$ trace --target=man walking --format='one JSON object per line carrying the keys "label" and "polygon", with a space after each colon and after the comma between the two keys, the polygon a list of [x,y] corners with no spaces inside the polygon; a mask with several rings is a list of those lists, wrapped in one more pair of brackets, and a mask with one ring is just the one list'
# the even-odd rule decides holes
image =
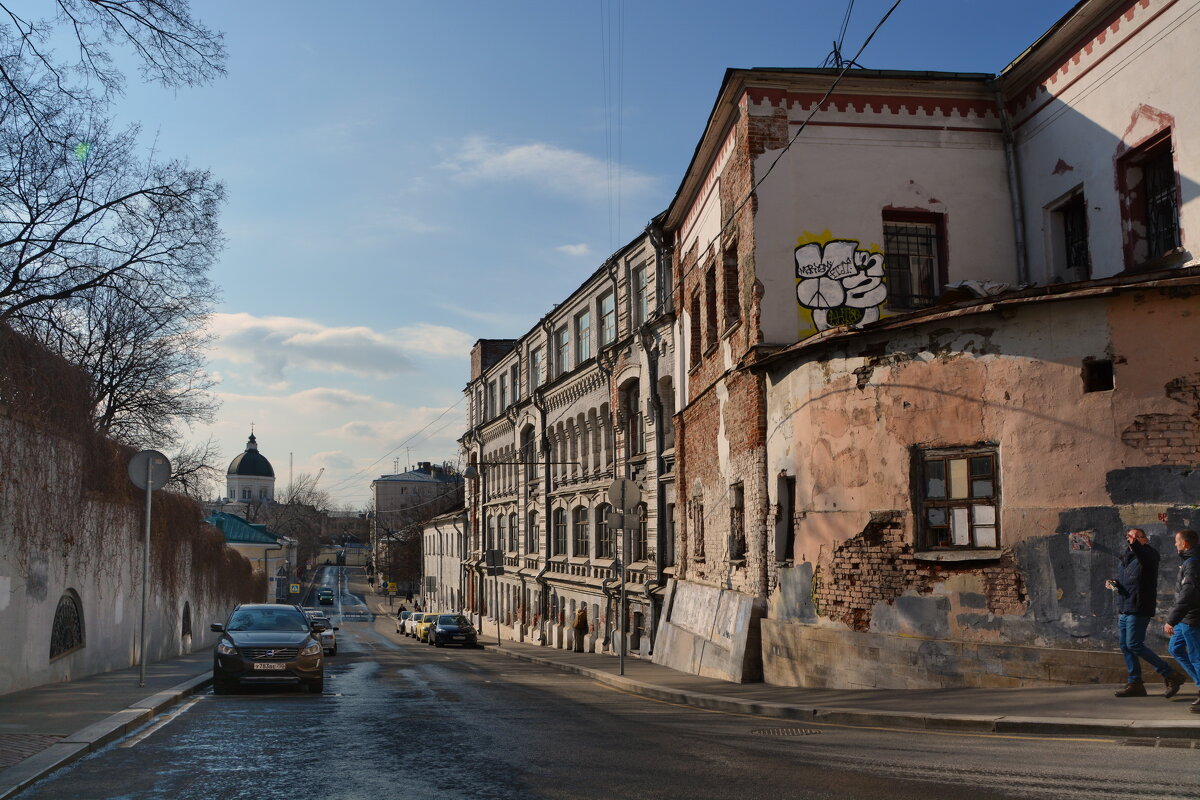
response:
{"label": "man walking", "polygon": [[584,652],[584,639],[589,629],[589,624],[585,605],[581,605],[575,615],[572,627],[574,634],[574,652]]}
{"label": "man walking", "polygon": [[1160,556],[1150,544],[1144,530],[1132,527],[1126,533],[1127,547],[1121,555],[1117,579],[1107,581],[1106,586],[1118,593],[1120,647],[1127,666],[1127,685],[1114,694],[1118,697],[1145,697],[1147,692],[1142,680],[1140,658],[1152,666],[1164,679],[1166,686],[1164,697],[1173,697],[1185,681],[1185,676],[1173,669],[1145,644],[1145,636],[1149,623],[1155,613]]}
{"label": "man walking", "polygon": [[[1179,570],[1175,602],[1167,617],[1164,632],[1171,636],[1169,650],[1193,681],[1200,687],[1200,551],[1200,537],[1195,530],[1186,529],[1176,532],[1175,545],[1182,561]],[[1200,713],[1200,698],[1190,705],[1190,711]]]}

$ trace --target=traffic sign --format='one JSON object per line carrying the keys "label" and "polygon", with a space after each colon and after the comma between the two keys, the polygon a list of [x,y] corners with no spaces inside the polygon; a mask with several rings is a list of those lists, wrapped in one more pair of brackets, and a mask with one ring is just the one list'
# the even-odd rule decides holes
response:
{"label": "traffic sign", "polygon": [[627,512],[634,512],[641,499],[641,491],[633,480],[618,478],[611,483],[607,491],[607,496],[614,509]]}
{"label": "traffic sign", "polygon": [[297,583],[293,583],[289,585],[289,594],[299,594],[301,590],[301,585]]}
{"label": "traffic sign", "polygon": [[625,519],[626,515],[621,512],[613,511],[608,513],[606,521],[606,524],[609,530],[619,530],[625,528]]}
{"label": "traffic sign", "polygon": [[397,591],[397,582],[388,582],[387,586],[387,590],[393,592]]}
{"label": "traffic sign", "polygon": [[[148,488],[152,490],[160,489],[167,485],[170,478],[171,466],[169,459],[159,451],[153,450],[144,450],[134,455],[129,462],[127,470],[131,481],[140,489],[146,490]],[[149,477],[149,486],[146,484]]]}

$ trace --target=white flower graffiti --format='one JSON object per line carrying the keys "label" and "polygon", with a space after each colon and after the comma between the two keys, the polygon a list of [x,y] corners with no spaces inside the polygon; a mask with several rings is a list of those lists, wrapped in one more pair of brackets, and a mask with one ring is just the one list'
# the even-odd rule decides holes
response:
{"label": "white flower graffiti", "polygon": [[883,254],[861,250],[857,240],[832,240],[822,245],[813,241],[795,248],[796,275],[799,280],[796,291],[799,303],[812,311],[813,322],[817,330],[825,330],[836,325],[848,324],[857,327],[879,319],[881,306],[887,298]]}

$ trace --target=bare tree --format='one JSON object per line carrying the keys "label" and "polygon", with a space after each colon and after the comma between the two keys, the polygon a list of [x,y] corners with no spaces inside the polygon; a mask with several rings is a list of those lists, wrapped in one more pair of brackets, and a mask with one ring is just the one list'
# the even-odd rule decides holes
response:
{"label": "bare tree", "polygon": [[328,492],[318,488],[320,474],[300,473],[275,497],[274,502],[260,503],[246,515],[251,521],[264,524],[273,531],[297,539],[297,557],[301,563],[314,559],[320,551],[324,517],[331,505],[331,498]]}
{"label": "bare tree", "polygon": [[169,487],[200,502],[212,497],[215,488],[220,486],[222,471],[218,465],[221,458],[221,452],[215,441],[210,437],[207,441],[200,443],[192,443],[181,446],[171,457],[172,472]]}

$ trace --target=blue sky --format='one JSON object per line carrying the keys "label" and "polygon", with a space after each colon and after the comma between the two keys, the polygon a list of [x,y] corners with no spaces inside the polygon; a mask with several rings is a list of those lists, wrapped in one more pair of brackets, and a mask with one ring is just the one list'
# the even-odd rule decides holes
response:
{"label": "blue sky", "polygon": [[[159,153],[210,168],[226,182],[230,198],[222,220],[229,244],[212,277],[223,290],[215,325],[222,337],[211,362],[223,404],[217,424],[192,435],[216,435],[227,460],[241,451],[251,423],[282,484],[293,453],[296,474],[327,468],[321,482],[339,504],[364,508],[372,478],[419,460],[453,460],[463,424],[460,404],[418,436],[408,439],[462,398],[474,339],[518,337],[669,203],[692,153],[727,67],[819,67],[842,23],[845,2],[574,2],[570,0],[444,3],[369,0],[335,3],[298,0],[192,0],[197,17],[226,33],[229,75],[211,86],[170,92],[131,81],[116,111],[120,120],[139,122]],[[998,72],[1069,9],[1074,0],[905,0],[859,60],[866,68]],[[842,51],[853,54],[891,1],[856,0]]]}

